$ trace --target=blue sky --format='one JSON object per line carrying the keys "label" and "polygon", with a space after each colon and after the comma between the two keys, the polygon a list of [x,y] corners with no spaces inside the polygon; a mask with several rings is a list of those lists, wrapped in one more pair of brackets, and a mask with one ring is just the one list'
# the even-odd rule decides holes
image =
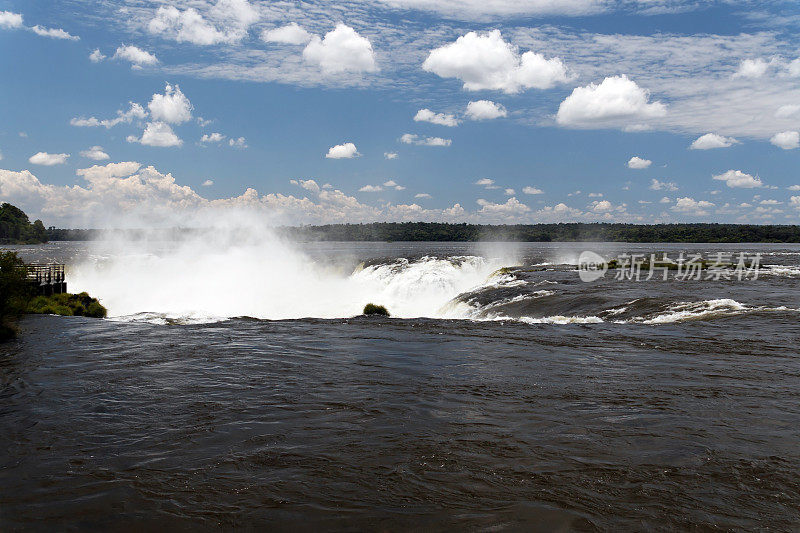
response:
{"label": "blue sky", "polygon": [[70,0],[33,2],[0,0],[0,200],[14,203],[49,225],[98,226],[119,224],[122,218],[180,221],[214,210],[248,210],[281,224],[407,220],[498,223],[572,221],[797,223],[800,210],[800,9],[795,2],[699,0],[414,0],[274,2],[255,0]]}

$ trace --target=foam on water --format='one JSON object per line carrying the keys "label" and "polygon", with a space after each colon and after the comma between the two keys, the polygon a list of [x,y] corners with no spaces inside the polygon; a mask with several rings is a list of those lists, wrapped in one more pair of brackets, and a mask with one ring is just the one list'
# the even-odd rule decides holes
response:
{"label": "foam on water", "polygon": [[444,306],[459,294],[486,284],[496,284],[502,281],[490,276],[496,269],[515,262],[510,259],[463,256],[446,258],[424,257],[414,261],[401,259],[356,269],[318,262],[279,239],[221,240],[207,237],[172,243],[125,243],[103,252],[101,260],[88,260],[72,269],[69,274],[70,285],[78,291],[86,291],[102,300],[112,318],[129,320],[207,322],[222,318],[245,316],[264,319],[329,318],[351,317],[360,314],[365,304],[370,302],[386,306],[394,317],[466,318],[452,309],[443,310]]}

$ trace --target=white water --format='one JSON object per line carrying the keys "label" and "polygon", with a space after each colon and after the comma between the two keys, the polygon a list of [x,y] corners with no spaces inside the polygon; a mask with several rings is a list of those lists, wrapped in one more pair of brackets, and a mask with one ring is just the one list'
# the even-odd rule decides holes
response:
{"label": "white water", "polygon": [[322,318],[339,318],[359,315],[367,302],[383,305],[396,317],[465,318],[444,307],[458,294],[494,281],[489,278],[496,269],[514,263],[513,259],[490,259],[472,256],[445,259],[425,258],[411,262],[403,258],[391,263],[353,269],[314,261],[291,245],[259,231],[257,238],[235,239],[215,234],[175,243],[122,242],[109,249],[97,249],[94,260],[84,262],[69,272],[69,283],[78,291],[86,291],[99,298],[109,311],[109,317],[118,319],[160,321],[167,319],[204,322],[239,316],[267,319]]}

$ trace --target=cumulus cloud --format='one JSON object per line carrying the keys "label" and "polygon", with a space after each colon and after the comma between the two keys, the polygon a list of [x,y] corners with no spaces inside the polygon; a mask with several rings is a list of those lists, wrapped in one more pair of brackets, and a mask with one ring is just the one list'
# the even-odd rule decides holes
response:
{"label": "cumulus cloud", "polygon": [[758,58],[754,59],[746,59],[741,61],[736,72],[731,76],[734,78],[760,78],[765,74],[773,62],[774,61],[767,61],[762,58]]}
{"label": "cumulus cloud", "polygon": [[614,207],[610,201],[606,200],[602,200],[600,201],[594,201],[589,204],[588,208],[592,211],[596,213],[604,213],[612,211]]}
{"label": "cumulus cloud", "polygon": [[369,40],[361,36],[352,28],[340,22],[334,29],[326,34],[322,39],[315,34],[302,52],[305,62],[319,66],[324,74],[334,74],[344,72],[373,72],[378,70],[375,60],[375,55]]}
{"label": "cumulus cloud", "polygon": [[707,133],[698,138],[691,144],[690,149],[697,150],[704,150],[720,148],[726,148],[738,143],[736,139],[732,137],[727,137],[714,133]]}
{"label": "cumulus cloud", "polygon": [[797,149],[796,148],[800,147],[800,132],[796,131],[785,131],[774,135],[770,140],[771,144],[772,144],[785,150]]}
{"label": "cumulus cloud", "polygon": [[480,186],[481,186],[487,189],[498,189],[499,187],[495,185],[495,180],[488,178],[482,178],[477,180],[474,184]]}
{"label": "cumulus cloud", "polygon": [[45,152],[39,152],[29,157],[29,162],[32,164],[47,166],[52,166],[62,164],[64,164],[71,155],[64,153],[53,154]]}
{"label": "cumulus cloud", "polygon": [[521,215],[529,212],[530,208],[526,205],[520,202],[513,196],[506,201],[507,202],[501,204],[488,201],[484,199],[478,199],[476,203],[482,208],[478,211],[483,214],[516,215]]}
{"label": "cumulus cloud", "polygon": [[379,192],[383,190],[382,186],[376,185],[365,185],[359,189],[359,192]]}
{"label": "cumulus cloud", "polygon": [[140,69],[144,66],[154,65],[158,63],[156,56],[135,46],[129,45],[124,45],[117,48],[115,53],[112,59],[119,59],[131,62],[131,69]]}
{"label": "cumulus cloud", "polygon": [[226,136],[218,132],[213,132],[209,134],[203,134],[201,137],[200,142],[205,144],[214,143],[219,143],[225,140]]}
{"label": "cumulus cloud", "polygon": [[533,195],[537,195],[544,194],[544,191],[536,187],[529,186],[525,186],[522,190],[523,194]]}
{"label": "cumulus cloud", "polygon": [[98,161],[106,160],[111,157],[105,152],[101,146],[93,146],[88,149],[80,152],[80,156],[90,159]]}
{"label": "cumulus cloud", "polygon": [[400,142],[404,144],[410,144],[424,146],[435,146],[444,147],[452,145],[452,140],[439,137],[424,137],[414,134],[408,134],[401,135]]}
{"label": "cumulus cloud", "polygon": [[265,42],[271,42],[296,45],[305,44],[312,40],[313,35],[295,22],[276,28],[264,30],[261,34],[261,39]]}
{"label": "cumulus cloud", "polygon": [[384,158],[388,160],[396,159],[400,156],[395,152],[384,152]]}
{"label": "cumulus cloud", "polygon": [[730,170],[722,174],[713,176],[713,180],[724,181],[729,188],[759,188],[764,186],[760,178],[750,175],[738,170]]}
{"label": "cumulus cloud", "polygon": [[454,42],[432,50],[423,64],[422,68],[443,78],[456,78],[463,81],[465,90],[473,91],[482,90],[498,90],[508,93],[517,93],[529,88],[546,89],[569,80],[565,64],[558,58],[547,59],[542,55],[531,50],[520,55],[517,48],[504,40],[499,30],[494,30],[485,34],[470,32],[460,37]]}
{"label": "cumulus cloud", "polygon": [[315,180],[311,179],[305,180],[301,179],[295,180],[294,179],[289,182],[309,191],[314,193],[318,193],[321,191],[321,187],[319,185]]}
{"label": "cumulus cloud", "polygon": [[562,125],[582,127],[611,123],[633,119],[637,120],[661,117],[666,114],[666,106],[660,102],[650,102],[650,95],[649,91],[640,87],[626,76],[619,76],[607,77],[599,84],[592,83],[583,87],[578,87],[560,104],[556,117],[557,122]]}
{"label": "cumulus cloud", "polygon": [[0,11],[0,28],[9,29],[15,29],[23,27],[23,16],[20,14],[7,11]]}
{"label": "cumulus cloud", "polygon": [[426,193],[416,193],[414,197],[420,199],[424,199],[422,198],[428,199],[433,197],[430,194]]}
{"label": "cumulus cloud", "polygon": [[99,49],[95,49],[89,56],[90,61],[94,63],[98,63],[104,60],[107,56],[104,55]]}
{"label": "cumulus cloud", "polygon": [[64,30],[59,28],[45,28],[41,26],[37,25],[30,28],[31,31],[40,36],[58,39],[77,41],[80,38],[70,34]]}
{"label": "cumulus cloud", "polygon": [[147,113],[141,105],[133,102],[129,102],[129,109],[125,111],[118,110],[116,119],[105,119],[101,120],[94,117],[85,118],[79,117],[71,119],[70,124],[79,127],[97,127],[102,126],[108,128],[113,127],[121,123],[130,123],[137,119],[143,119],[147,117]]}
{"label": "cumulus cloud", "polygon": [[245,149],[248,147],[245,137],[239,137],[237,138],[230,138],[228,141],[228,145],[233,148],[241,149]]}
{"label": "cumulus cloud", "polygon": [[401,185],[400,185],[393,180],[389,180],[383,183],[384,188],[385,187],[392,188],[398,191],[401,191],[406,189],[407,188]]}
{"label": "cumulus cloud", "polygon": [[241,40],[247,34],[247,28],[259,19],[258,14],[247,0],[219,0],[215,6],[207,12],[205,16],[192,7],[182,11],[174,6],[160,6],[147,26],[150,33],[179,42],[187,42],[198,45],[211,45],[221,43],[230,43]]}
{"label": "cumulus cloud", "polygon": [[702,200],[697,201],[690,197],[677,198],[675,205],[670,208],[673,211],[680,213],[698,216],[703,216],[708,215],[707,209],[715,206],[714,203]]}
{"label": "cumulus cloud", "polygon": [[675,183],[671,182],[663,182],[656,179],[652,179],[649,188],[652,190],[677,191],[679,188]]}
{"label": "cumulus cloud", "polygon": [[347,159],[356,157],[360,155],[354,143],[351,142],[348,142],[330,147],[325,157],[332,159]]}
{"label": "cumulus cloud", "polygon": [[467,104],[465,115],[471,120],[489,120],[507,116],[507,110],[503,105],[487,100],[480,100],[476,101],[471,101]]}
{"label": "cumulus cloud", "polygon": [[635,169],[645,169],[650,167],[653,161],[636,156],[633,156],[627,163],[628,168]]}
{"label": "cumulus cloud", "polygon": [[202,184],[203,187],[207,187],[215,185],[213,180],[207,179]]}
{"label": "cumulus cloud", "polygon": [[167,83],[164,94],[154,94],[148,106],[151,118],[155,121],[158,121],[170,124],[180,124],[189,121],[192,117],[191,112],[193,108],[189,100],[181,91],[178,85],[173,86]]}
{"label": "cumulus cloud", "polygon": [[414,121],[420,122],[427,122],[439,125],[451,127],[457,126],[459,122],[453,114],[436,113],[426,108],[419,110],[414,117]]}
{"label": "cumulus cloud", "polygon": [[176,135],[170,125],[164,122],[148,122],[140,139],[135,136],[130,136],[127,138],[128,142],[139,143],[143,145],[158,147],[166,147],[181,146],[183,141]]}

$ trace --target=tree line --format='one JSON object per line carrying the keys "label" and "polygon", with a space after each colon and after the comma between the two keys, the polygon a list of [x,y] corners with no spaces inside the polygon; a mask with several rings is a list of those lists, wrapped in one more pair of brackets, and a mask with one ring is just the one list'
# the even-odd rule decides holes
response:
{"label": "tree line", "polygon": [[8,203],[2,203],[0,206],[0,244],[34,244],[43,243],[48,241],[48,234],[41,220],[37,220],[31,223],[27,215],[20,209]]}
{"label": "tree line", "polygon": [[[455,241],[459,242],[480,241],[543,242],[667,242],[686,243],[697,242],[720,243],[753,242],[800,243],[800,225],[764,225],[693,223],[647,225],[615,223],[563,223],[520,225],[493,225],[407,222],[400,223],[337,224],[310,226],[285,226],[276,228],[277,234],[293,240],[306,241]],[[60,229],[48,228],[47,235],[50,240],[82,240],[152,237],[153,230],[132,229],[127,230]],[[185,237],[190,234],[201,235],[205,230],[201,228],[165,228],[156,231],[165,240]]]}

